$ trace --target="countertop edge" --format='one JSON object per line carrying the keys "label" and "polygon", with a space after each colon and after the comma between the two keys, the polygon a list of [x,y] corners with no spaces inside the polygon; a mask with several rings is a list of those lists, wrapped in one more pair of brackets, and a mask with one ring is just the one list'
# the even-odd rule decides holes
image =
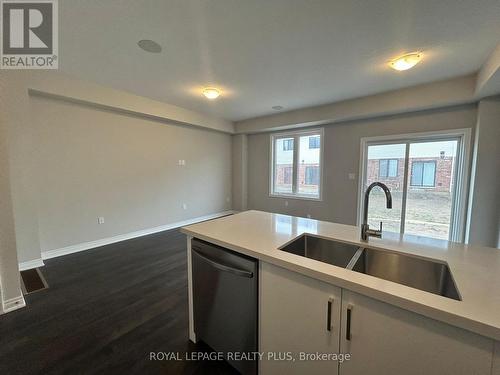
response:
{"label": "countertop edge", "polygon": [[[181,232],[187,235],[201,239],[229,249],[231,250],[286,269],[325,282],[363,295],[424,316],[480,335],[500,342],[500,328],[437,308],[426,305],[413,300],[409,299],[357,283],[353,281],[315,270],[305,266],[287,261],[245,248],[240,247],[213,237],[200,233],[186,227],[182,227]],[[383,281],[390,283],[390,281]]]}

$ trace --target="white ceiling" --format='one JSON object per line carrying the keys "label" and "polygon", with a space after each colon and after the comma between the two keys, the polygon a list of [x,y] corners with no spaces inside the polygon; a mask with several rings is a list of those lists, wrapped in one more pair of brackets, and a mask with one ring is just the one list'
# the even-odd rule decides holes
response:
{"label": "white ceiling", "polygon": [[[280,105],[288,110],[353,98],[466,74],[477,71],[500,40],[500,0],[195,0],[65,0],[59,2],[60,70],[70,75],[194,110],[208,112],[229,120],[239,120],[274,113],[272,106]],[[419,49],[424,52],[424,61],[411,71],[395,72],[387,67],[386,61],[398,54]],[[201,96],[199,90],[204,84],[223,88],[223,98],[209,102]],[[153,39],[163,46],[161,54],[150,54],[139,49],[136,43],[142,39]]]}

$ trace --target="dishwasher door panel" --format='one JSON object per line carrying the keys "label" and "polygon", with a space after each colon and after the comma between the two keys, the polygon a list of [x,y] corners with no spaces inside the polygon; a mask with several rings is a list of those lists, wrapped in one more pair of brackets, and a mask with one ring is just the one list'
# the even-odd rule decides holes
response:
{"label": "dishwasher door panel", "polygon": [[[223,352],[243,352],[248,353],[257,351],[257,315],[258,293],[258,265],[256,260],[198,240],[193,239],[192,246],[194,329],[197,337],[205,342],[216,351]],[[257,361],[227,361],[243,374],[257,374]]]}

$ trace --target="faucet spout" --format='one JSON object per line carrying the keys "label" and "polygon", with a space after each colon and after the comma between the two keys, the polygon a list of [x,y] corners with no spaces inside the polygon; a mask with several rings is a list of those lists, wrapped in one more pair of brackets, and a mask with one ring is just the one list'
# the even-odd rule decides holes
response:
{"label": "faucet spout", "polygon": [[382,221],[380,224],[380,230],[370,230],[368,223],[368,213],[369,197],[370,193],[374,187],[378,186],[384,191],[386,198],[386,207],[391,210],[392,206],[392,196],[388,187],[384,184],[380,182],[374,182],[369,185],[365,193],[364,199],[363,216],[363,221],[361,231],[361,239],[365,241],[368,240],[369,236],[375,236],[380,238],[382,235]]}

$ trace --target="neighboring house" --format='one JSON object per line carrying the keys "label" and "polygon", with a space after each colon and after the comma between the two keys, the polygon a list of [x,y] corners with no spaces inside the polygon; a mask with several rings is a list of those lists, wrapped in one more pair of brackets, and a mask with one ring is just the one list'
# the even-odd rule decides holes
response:
{"label": "neighboring house", "polygon": [[[303,186],[315,186],[319,185],[320,173],[319,161],[320,143],[320,136],[309,136],[304,138],[299,147],[299,166],[298,170],[299,176],[299,184]],[[293,139],[286,139],[278,141],[277,145],[276,156],[277,160],[275,174],[275,183],[277,187],[291,185],[293,178]]]}
{"label": "neighboring house", "polygon": [[[455,156],[446,156],[443,150],[440,156],[410,157],[409,164],[409,189],[414,190],[421,190],[443,192],[451,192],[453,185],[452,177],[455,160]],[[383,182],[392,190],[401,190],[403,186],[404,172],[404,158],[375,158],[368,159],[367,184],[377,181]],[[314,186],[319,184],[320,175],[319,154],[320,141],[318,136],[311,136],[299,145],[299,184],[305,186]],[[277,143],[275,181],[277,188],[291,186],[293,179],[293,139],[282,139]]]}
{"label": "neighboring house", "polygon": [[[414,157],[409,159],[409,186],[411,190],[422,189],[440,192],[450,192],[453,186],[452,177],[455,158],[450,156],[442,156],[440,157]],[[404,158],[383,158],[379,159],[368,159],[367,184],[377,181],[383,182],[392,190],[399,190],[403,188],[404,170]]]}

